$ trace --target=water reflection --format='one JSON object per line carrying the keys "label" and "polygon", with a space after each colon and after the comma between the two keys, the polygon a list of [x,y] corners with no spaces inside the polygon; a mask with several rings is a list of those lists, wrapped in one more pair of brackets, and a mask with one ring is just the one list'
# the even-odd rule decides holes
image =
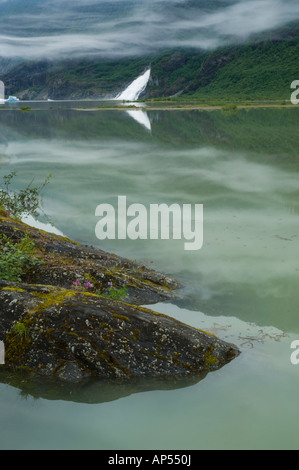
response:
{"label": "water reflection", "polygon": [[69,401],[79,403],[93,404],[109,402],[137,393],[156,390],[165,391],[188,387],[198,383],[206,377],[207,373],[202,373],[195,376],[182,378],[176,377],[170,380],[146,379],[130,381],[129,383],[122,383],[121,381],[89,380],[76,383],[71,383],[61,380],[44,378],[31,377],[24,372],[14,373],[5,373],[0,371],[0,382],[11,386],[21,391],[20,394],[23,398],[30,397],[37,399],[41,398],[49,400],[58,400]]}
{"label": "water reflection", "polygon": [[[34,178],[36,183],[43,181],[50,172],[53,176],[44,198],[45,210],[60,231],[71,238],[144,262],[179,279],[185,285],[179,306],[202,311],[213,316],[234,315],[246,321],[255,321],[262,325],[272,325],[285,331],[299,331],[297,318],[299,265],[296,255],[299,247],[298,220],[299,209],[298,156],[298,108],[271,110],[240,111],[228,116],[220,112],[178,111],[148,111],[151,133],[129,116],[125,110],[97,110],[98,102],[88,112],[71,103],[64,103],[65,109],[53,109],[48,102],[48,109],[26,112],[7,110],[0,111],[0,129],[6,140],[1,175],[13,170],[19,171],[18,185],[22,187]],[[152,203],[204,204],[204,246],[197,252],[184,252],[182,240],[108,240],[101,242],[95,237],[95,209],[99,203],[116,204],[118,195],[126,195],[128,203],[141,203],[147,207]]]}
{"label": "water reflection", "polygon": [[[10,375],[0,377],[2,429],[1,446],[8,448],[144,448],[145,443],[147,448],[296,448],[298,424],[298,367],[290,363],[291,341],[298,339],[299,272],[298,257],[298,216],[299,212],[298,181],[298,106],[290,109],[241,111],[229,116],[219,112],[177,111],[148,111],[151,133],[123,110],[97,111],[98,103],[86,103],[93,111],[79,110],[84,104],[64,103],[38,104],[40,110],[25,112],[16,109],[0,110],[0,176],[17,170],[16,187],[22,188],[32,180],[38,185],[50,172],[54,175],[44,197],[44,208],[59,230],[72,238],[146,263],[183,281],[181,299],[174,305],[164,303],[154,308],[198,328],[207,329],[221,338],[236,343],[243,354],[221,370],[208,374],[198,387],[191,382],[117,384],[90,382],[72,387]],[[199,252],[185,253],[179,241],[107,240],[101,243],[95,237],[95,207],[102,202],[113,204],[119,194],[127,195],[128,203],[139,202],[146,206],[152,202],[204,203],[204,246]],[[17,390],[28,400],[18,400]],[[160,394],[154,390],[166,390]]]}

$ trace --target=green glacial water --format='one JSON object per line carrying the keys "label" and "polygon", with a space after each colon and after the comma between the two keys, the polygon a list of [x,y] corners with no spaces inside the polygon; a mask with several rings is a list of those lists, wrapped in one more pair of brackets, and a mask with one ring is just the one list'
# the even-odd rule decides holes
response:
{"label": "green glacial water", "polygon": [[[232,115],[220,111],[174,110],[127,111],[123,109],[75,109],[75,103],[31,104],[32,110],[26,113],[15,108],[0,110],[0,177],[16,170],[15,188],[22,188],[33,179],[37,185],[51,172],[51,183],[45,189],[43,207],[57,229],[70,238],[140,261],[178,279],[182,284],[179,299],[173,303],[161,303],[149,307],[196,327],[204,329],[240,346],[241,355],[225,367],[194,383],[144,384],[138,387],[95,383],[77,389],[49,390],[45,384],[0,383],[0,449],[299,449],[299,408],[298,403],[299,365],[291,363],[291,343],[299,338],[299,141],[298,129],[299,108],[240,110]],[[140,203],[147,207],[152,203],[204,204],[203,245],[199,251],[184,251],[183,240],[98,240],[95,234],[97,204],[108,203],[116,207],[118,195],[126,195],[128,204]]]}

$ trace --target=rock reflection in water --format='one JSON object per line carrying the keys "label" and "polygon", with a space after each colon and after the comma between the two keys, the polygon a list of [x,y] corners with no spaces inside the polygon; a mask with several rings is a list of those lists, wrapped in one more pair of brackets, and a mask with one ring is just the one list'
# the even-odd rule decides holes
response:
{"label": "rock reflection in water", "polygon": [[196,384],[205,378],[208,372],[203,372],[193,376],[180,378],[176,377],[167,380],[155,379],[141,379],[128,382],[120,381],[90,379],[85,381],[74,383],[56,379],[32,377],[28,373],[24,372],[13,373],[9,372],[0,372],[0,381],[20,390],[20,395],[25,398],[32,397],[35,399],[59,400],[90,404],[96,404],[108,402],[120,399],[136,393],[158,390],[173,390],[188,387]]}

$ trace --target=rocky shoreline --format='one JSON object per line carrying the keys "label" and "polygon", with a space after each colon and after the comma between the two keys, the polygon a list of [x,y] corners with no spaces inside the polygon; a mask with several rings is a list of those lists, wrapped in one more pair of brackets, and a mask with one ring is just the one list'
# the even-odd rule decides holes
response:
{"label": "rocky shoreline", "polygon": [[[34,256],[41,261],[25,273],[20,283],[0,279],[0,338],[5,344],[5,364],[0,366],[0,371],[17,372],[22,371],[33,377],[55,378],[71,385],[95,379],[132,383],[136,380],[178,380],[184,377],[200,377],[204,374],[222,367],[241,353],[236,346],[225,342],[210,334],[187,325],[168,316],[157,313],[141,306],[174,299],[180,286],[175,280],[135,262],[76,242],[60,236],[50,234],[17,221],[2,213],[0,219],[0,232],[13,242],[19,242],[25,235],[35,243]],[[119,301],[108,296],[107,285],[113,286],[116,290],[126,286],[126,296]]]}

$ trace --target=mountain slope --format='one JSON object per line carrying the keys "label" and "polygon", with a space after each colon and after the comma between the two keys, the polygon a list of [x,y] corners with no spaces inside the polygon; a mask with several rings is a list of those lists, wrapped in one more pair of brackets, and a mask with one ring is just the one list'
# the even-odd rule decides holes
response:
{"label": "mountain slope", "polygon": [[152,70],[152,81],[148,93],[148,97],[169,96],[178,95],[182,98],[195,98],[199,100],[253,100],[290,99],[290,85],[293,80],[299,79],[299,67],[297,60],[299,53],[299,31],[294,27],[278,37],[251,44],[241,45],[219,49],[210,53],[200,54],[193,52],[186,53],[182,51],[163,55],[153,61]]}
{"label": "mountain slope", "polygon": [[123,59],[119,61],[103,60],[94,61],[83,59],[77,59],[61,62],[42,61],[21,63],[0,76],[0,79],[4,81],[6,89],[6,95],[13,94],[24,100],[39,99],[45,99],[49,98],[54,99],[95,99],[114,96],[119,91],[120,91],[145,69],[148,65],[148,58],[140,58],[132,59]]}
{"label": "mountain slope", "polygon": [[179,97],[179,99],[194,99],[202,101],[263,100],[286,100],[290,98],[290,85],[293,80],[299,79],[299,66],[296,61],[299,54],[299,25],[292,26],[265,39],[261,37],[259,42],[227,47],[210,52],[201,52],[193,50],[172,50],[150,56],[129,58],[119,60],[97,59],[92,60],[77,59],[61,62],[42,61],[21,63],[7,70],[3,65],[0,78],[6,84],[6,94],[14,94],[23,99],[69,99],[113,97],[139,75],[151,63],[151,79],[142,98],[153,99],[161,97]]}

